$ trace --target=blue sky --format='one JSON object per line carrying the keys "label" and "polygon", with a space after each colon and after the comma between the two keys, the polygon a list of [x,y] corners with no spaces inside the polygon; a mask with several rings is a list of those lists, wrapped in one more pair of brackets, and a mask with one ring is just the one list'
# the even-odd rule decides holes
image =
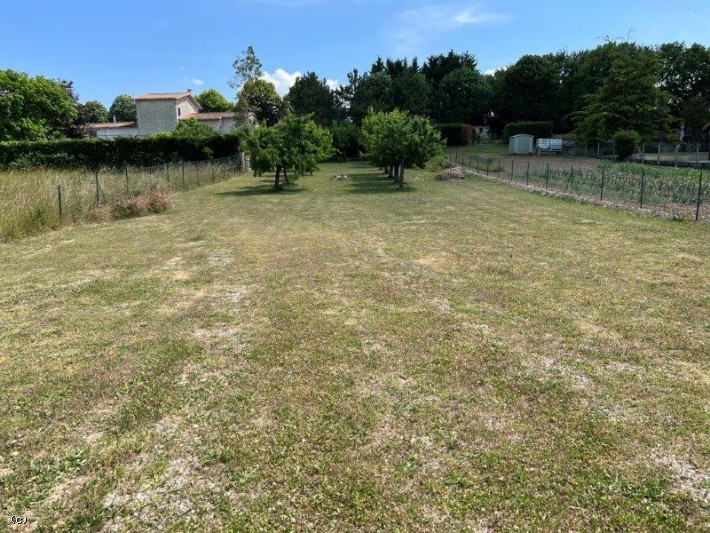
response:
{"label": "blue sky", "polygon": [[232,74],[231,62],[251,43],[270,77],[283,93],[299,72],[313,71],[330,80],[344,82],[351,68],[367,70],[376,56],[421,58],[451,49],[474,53],[483,72],[513,63],[523,54],[592,48],[604,42],[605,37],[627,39],[646,44],[680,41],[710,45],[710,2],[703,0],[686,1],[566,0],[525,1],[343,0],[207,0],[187,2],[180,0],[26,0],[22,2],[4,1],[0,17],[0,70],[9,68],[36,75],[73,80],[82,101],[97,99],[108,106],[116,95],[216,88],[232,99],[233,93],[227,83]]}

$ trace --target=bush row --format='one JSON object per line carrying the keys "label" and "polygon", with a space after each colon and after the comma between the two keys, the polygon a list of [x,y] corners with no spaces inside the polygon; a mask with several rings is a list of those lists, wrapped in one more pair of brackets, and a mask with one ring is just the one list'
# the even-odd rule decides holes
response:
{"label": "bush row", "polygon": [[507,143],[511,136],[522,134],[527,134],[532,135],[536,138],[551,138],[553,134],[553,121],[528,121],[524,122],[512,122],[507,124],[502,135]]}
{"label": "bush row", "polygon": [[66,168],[91,168],[133,166],[144,166],[173,161],[195,161],[232,156],[239,152],[239,137],[235,134],[225,134],[202,139],[194,138],[177,138],[169,136],[142,137],[126,137],[111,139],[72,139],[52,141],[17,141],[0,143],[0,168],[30,168],[43,167]]}
{"label": "bush row", "polygon": [[442,124],[438,126],[442,137],[448,146],[460,146],[473,144],[476,140],[473,126],[461,123],[451,123],[447,124]]}

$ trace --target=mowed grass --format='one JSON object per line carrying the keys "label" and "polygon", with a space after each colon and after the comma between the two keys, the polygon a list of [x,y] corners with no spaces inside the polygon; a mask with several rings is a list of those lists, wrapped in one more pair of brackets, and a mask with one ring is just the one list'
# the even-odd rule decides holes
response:
{"label": "mowed grass", "polygon": [[[640,217],[532,194],[475,178],[458,183],[437,182],[431,172],[407,171],[407,189],[402,193],[373,168],[359,163],[328,166],[281,194],[270,193],[270,179],[244,176],[177,196],[177,208],[159,216],[63,229],[0,247],[0,515],[28,517],[32,528],[74,531],[171,530],[428,531],[590,530],[671,531],[708,529],[710,513],[710,251],[710,227]],[[335,182],[330,177],[345,172],[351,179]]]}

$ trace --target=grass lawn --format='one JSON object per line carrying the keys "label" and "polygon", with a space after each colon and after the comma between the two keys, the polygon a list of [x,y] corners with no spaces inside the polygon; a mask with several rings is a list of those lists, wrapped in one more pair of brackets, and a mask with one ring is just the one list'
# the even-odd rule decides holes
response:
{"label": "grass lawn", "polygon": [[[710,527],[710,227],[635,216],[532,194],[478,179],[443,184],[424,171],[408,171],[404,193],[366,164],[330,165],[281,194],[270,193],[270,180],[243,176],[176,196],[178,207],[160,216],[67,228],[0,246],[0,513],[24,517],[41,530],[256,530],[521,531],[540,530],[698,530]],[[345,172],[351,179],[335,182],[330,177]]]}

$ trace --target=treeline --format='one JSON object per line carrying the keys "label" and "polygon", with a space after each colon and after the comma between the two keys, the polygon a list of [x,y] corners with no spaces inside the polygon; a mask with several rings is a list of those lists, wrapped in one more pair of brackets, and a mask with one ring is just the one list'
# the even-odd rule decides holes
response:
{"label": "treeline", "polygon": [[476,59],[472,54],[451,52],[430,57],[421,65],[417,59],[376,59],[369,70],[361,74],[356,68],[348,74],[348,83],[335,90],[311,71],[298,80],[281,102],[274,95],[262,106],[271,113],[281,108],[283,113],[312,114],[316,122],[325,126],[346,123],[360,124],[370,107],[376,111],[406,110],[415,115],[423,115],[438,123],[488,124],[495,135],[501,135],[507,124],[525,121],[551,122],[554,133],[576,132],[579,138],[589,141],[608,140],[619,130],[633,130],[649,141],[664,138],[683,127],[688,141],[697,141],[704,136],[703,126],[710,121],[710,49],[699,44],[672,43],[651,47],[625,42],[608,42],[591,50],[540,55],[525,55],[512,65],[487,75],[480,74]]}

